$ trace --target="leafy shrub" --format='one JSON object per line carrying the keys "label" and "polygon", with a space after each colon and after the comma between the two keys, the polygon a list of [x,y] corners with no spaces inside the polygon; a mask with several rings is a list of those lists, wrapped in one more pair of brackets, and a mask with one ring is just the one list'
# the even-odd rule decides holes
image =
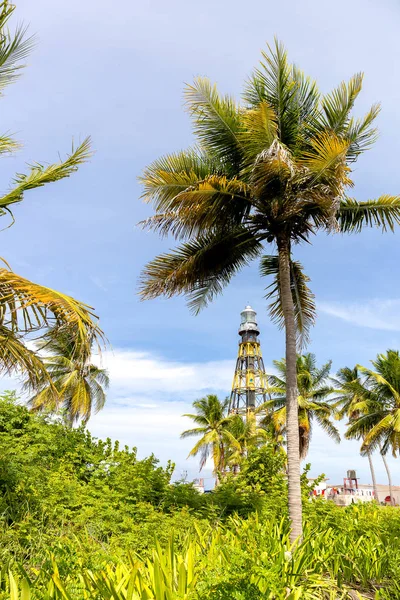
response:
{"label": "leafy shrub", "polygon": [[[314,515],[308,514],[303,543],[294,547],[290,545],[286,518],[266,523],[257,513],[246,519],[229,518],[224,525],[195,526],[189,534],[179,531],[180,541],[173,532],[165,544],[155,541],[148,557],[144,558],[133,552],[128,552],[125,560],[103,556],[95,568],[89,568],[82,553],[75,548],[64,547],[64,555],[52,556],[29,582],[31,598],[58,598],[96,600],[225,600],[233,598],[239,600],[342,600],[356,597],[386,600],[400,598],[399,574],[395,559],[400,549],[397,533],[389,533],[387,539],[367,525],[368,519],[397,521],[398,517],[391,508],[375,507],[376,514],[366,505],[352,507],[337,514],[345,515],[347,529],[327,527],[320,520],[323,503],[316,503]],[[2,580],[4,598],[9,598],[10,580],[6,574]],[[360,537],[355,538],[351,523],[358,520],[362,523],[362,528],[357,530]],[[324,507],[331,515],[342,509],[328,503]],[[22,584],[23,572],[14,565],[13,571]],[[390,543],[394,553],[388,556],[386,549]]]}
{"label": "leafy shrub", "polygon": [[304,541],[296,548],[290,548],[286,502],[285,457],[268,444],[250,451],[238,474],[231,474],[210,494],[200,495],[191,484],[181,482],[171,483],[173,464],[161,468],[154,456],[138,461],[136,450],[93,439],[83,428],[73,430],[52,419],[32,414],[9,393],[0,398],[0,558],[3,569],[0,573],[0,600],[195,600],[309,600],[350,598],[349,591],[374,600],[400,599],[400,509],[369,504],[339,507],[323,499],[311,499],[306,469],[303,475]]}

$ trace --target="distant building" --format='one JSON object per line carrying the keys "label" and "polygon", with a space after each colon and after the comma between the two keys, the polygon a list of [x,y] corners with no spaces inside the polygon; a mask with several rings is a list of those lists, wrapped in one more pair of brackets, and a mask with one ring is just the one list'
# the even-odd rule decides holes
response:
{"label": "distant building", "polygon": [[[318,484],[314,485],[313,494],[315,496],[325,496],[327,487],[327,482],[330,479],[326,478],[321,481]],[[308,480],[310,483],[316,481],[316,479],[314,478],[309,478]]]}
{"label": "distant building", "polygon": [[204,479],[200,478],[202,479],[197,479],[193,480],[193,486],[198,492],[202,494],[205,493],[204,484]]}
{"label": "distant building", "polygon": [[[342,484],[329,486],[326,490],[326,498],[332,500],[339,505],[348,505],[355,502],[366,502],[375,500],[374,490],[372,484],[358,484],[358,487],[348,488]],[[381,484],[377,484],[378,496],[377,501],[381,504],[385,503],[390,505],[390,493],[388,485]],[[400,486],[392,486],[393,497],[395,505],[400,506]]]}
{"label": "distant building", "polygon": [[[329,480],[326,478],[318,483],[314,488],[313,492],[313,496],[321,496],[327,499],[332,500],[338,505],[346,506],[356,502],[368,502],[376,499],[372,484],[361,484],[358,479],[354,470],[349,470],[346,477],[341,484],[328,484]],[[377,500],[380,504],[391,504],[389,485],[377,484],[378,497]],[[400,506],[400,486],[392,486],[393,497],[395,505]],[[309,481],[312,482],[316,480],[310,478]]]}

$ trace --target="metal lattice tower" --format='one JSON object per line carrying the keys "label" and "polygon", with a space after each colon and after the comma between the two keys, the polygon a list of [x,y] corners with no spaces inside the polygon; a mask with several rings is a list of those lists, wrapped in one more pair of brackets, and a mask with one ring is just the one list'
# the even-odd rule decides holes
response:
{"label": "metal lattice tower", "polygon": [[241,323],[239,329],[239,334],[241,337],[230,399],[229,410],[230,415],[233,413],[246,415],[247,411],[253,410],[267,400],[267,378],[261,352],[260,342],[258,338],[259,332],[258,326],[256,320],[256,312],[248,305],[241,313]]}

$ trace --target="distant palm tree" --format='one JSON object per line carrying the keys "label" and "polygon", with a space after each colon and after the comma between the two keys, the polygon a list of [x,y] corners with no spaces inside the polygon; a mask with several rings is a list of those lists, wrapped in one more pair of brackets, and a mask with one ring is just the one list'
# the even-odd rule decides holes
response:
{"label": "distant palm tree", "polygon": [[226,469],[226,443],[235,444],[234,436],[228,430],[228,426],[230,422],[230,418],[227,413],[229,404],[228,398],[221,402],[216,395],[207,395],[207,396],[193,402],[193,406],[196,410],[196,414],[184,414],[183,416],[190,418],[199,426],[193,429],[186,430],[181,434],[181,438],[194,437],[201,436],[199,441],[195,445],[190,452],[188,456],[196,456],[200,454],[200,471],[204,466],[208,458],[212,456],[214,464],[214,474],[217,476],[224,473]]}
{"label": "distant palm tree", "polygon": [[388,349],[386,353],[379,354],[375,360],[371,362],[374,369],[358,366],[359,371],[363,373],[365,377],[363,384],[366,392],[364,397],[353,407],[361,414],[354,422],[350,424],[346,434],[348,438],[358,437],[363,440],[361,452],[365,454],[378,448],[383,458],[388,477],[390,491],[391,503],[394,503],[391,474],[385,456],[390,449],[395,458],[400,449],[400,351]]}
{"label": "distant palm tree", "polygon": [[171,234],[182,242],[176,250],[158,256],[146,266],[142,279],[141,297],[149,299],[164,295],[187,294],[192,308],[197,312],[223,290],[237,272],[256,258],[261,258],[261,275],[273,277],[271,315],[285,329],[287,370],[286,383],[287,416],[288,490],[292,542],[302,536],[302,516],[296,363],[298,336],[305,336],[315,317],[315,306],[301,264],[293,260],[292,251],[297,244],[308,241],[319,231],[359,232],[365,226],[376,226],[384,230],[391,229],[400,222],[400,197],[385,195],[376,200],[360,201],[347,197],[347,191],[353,184],[350,178],[351,166],[374,142],[377,134],[373,124],[380,107],[375,104],[363,118],[355,119],[351,113],[362,86],[362,75],[358,74],[329,94],[321,95],[315,83],[289,62],[283,46],[276,41],[275,47],[264,53],[261,64],[247,81],[242,105],[229,96],[221,96],[208,79],[200,78],[186,88],[186,103],[193,120],[196,143],[194,148],[162,157],[147,168],[142,177],[145,200],[154,202],[155,212],[144,224],[163,235]]}
{"label": "distant palm tree", "polygon": [[[357,367],[352,368],[344,367],[338,371],[336,378],[330,378],[337,389],[335,391],[341,395],[333,399],[336,408],[340,408],[335,415],[339,420],[346,416],[349,420],[349,425],[355,422],[361,415],[360,408],[360,402],[365,401],[370,394],[363,385],[359,371]],[[379,497],[374,466],[372,459],[372,453],[369,449],[367,453],[375,497],[376,501],[379,501]],[[360,435],[355,433],[354,437],[360,440]]]}
{"label": "distant palm tree", "polygon": [[236,471],[247,454],[248,450],[255,447],[258,447],[272,438],[266,429],[259,425],[258,418],[259,409],[248,411],[245,418],[239,415],[232,415],[230,421],[227,425],[227,429],[234,439],[227,439],[227,464]]}
{"label": "distant palm tree", "polygon": [[[334,410],[331,402],[325,400],[335,391],[327,383],[331,366],[331,360],[318,369],[314,354],[309,353],[297,356],[298,415],[299,443],[300,458],[304,459],[307,455],[312,434],[313,422],[317,422],[328,435],[338,443],[341,436],[331,420]],[[267,412],[262,422],[266,425],[271,424],[276,436],[282,436],[286,434],[286,409],[287,405],[286,390],[286,360],[272,361],[279,375],[269,376],[270,390],[273,398],[262,405]]]}
{"label": "distant palm tree", "polygon": [[[97,412],[104,407],[106,399],[105,390],[109,384],[108,372],[89,362],[90,355],[86,356],[86,361],[82,361],[82,353],[76,343],[77,338],[73,339],[70,335],[57,332],[49,333],[46,340],[40,343],[40,348],[46,353],[43,362],[51,380],[44,376],[34,385],[35,393],[30,399],[30,404],[34,410],[44,410],[57,411],[61,408],[67,417],[67,422],[71,425],[81,417],[86,424],[93,412]],[[26,389],[33,389],[29,380],[25,384]]]}

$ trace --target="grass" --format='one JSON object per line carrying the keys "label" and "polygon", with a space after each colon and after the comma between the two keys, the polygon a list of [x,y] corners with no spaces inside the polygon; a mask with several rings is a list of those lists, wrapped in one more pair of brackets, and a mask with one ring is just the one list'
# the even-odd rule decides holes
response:
{"label": "grass", "polygon": [[[37,569],[14,564],[3,569],[0,582],[1,600],[200,600],[319,600],[361,599],[390,600],[400,597],[400,570],[397,559],[400,549],[400,515],[398,509],[364,505],[357,505],[343,509],[322,501],[314,501],[306,510],[305,536],[302,544],[295,548],[290,545],[286,518],[269,520],[267,515],[253,515],[247,519],[231,518],[223,525],[200,527],[177,543],[174,531],[165,546],[155,541],[149,557],[143,558],[127,549],[124,560],[106,559],[95,571],[85,567],[85,555],[79,556],[79,569],[74,561],[73,573],[65,565],[60,570],[54,558]],[[78,546],[70,551],[78,552]]]}

